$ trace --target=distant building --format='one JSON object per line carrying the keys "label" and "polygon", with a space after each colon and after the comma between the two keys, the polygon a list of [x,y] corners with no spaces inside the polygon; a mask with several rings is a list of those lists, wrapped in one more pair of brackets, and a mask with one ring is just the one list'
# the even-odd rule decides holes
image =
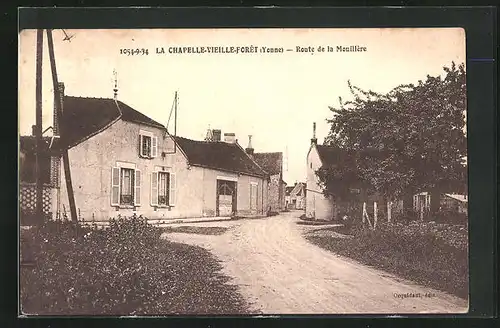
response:
{"label": "distant building", "polygon": [[286,203],[288,209],[298,209],[303,210],[306,206],[306,184],[302,182],[297,182],[292,186],[286,186]]}
{"label": "distant building", "polygon": [[[468,201],[467,196],[460,194],[448,194],[446,193],[441,195],[439,201],[441,210],[449,211],[464,214],[468,214]],[[429,212],[431,208],[431,196],[429,192],[421,192],[421,193],[414,195],[413,203],[413,207],[414,211],[420,211]]]}
{"label": "distant building", "polygon": [[444,194],[441,200],[441,206],[443,210],[446,210],[463,214],[468,214],[468,199],[466,195],[454,194]]}
{"label": "distant building", "polygon": [[277,212],[285,210],[285,192],[286,184],[283,180],[283,154],[280,152],[254,153],[250,143],[250,146],[245,150],[252,156],[255,161],[264,171],[268,173],[270,177],[269,188],[269,208],[271,212]]}
{"label": "distant building", "polygon": [[317,140],[315,134],[316,126],[314,122],[313,129],[313,137],[311,140],[311,145],[307,157],[307,169],[306,188],[307,192],[306,197],[306,217],[321,220],[332,220],[336,218],[336,210],[335,201],[333,197],[329,195],[325,195],[323,189],[315,172],[325,165],[329,165],[334,163],[337,154],[335,148],[317,144]]}

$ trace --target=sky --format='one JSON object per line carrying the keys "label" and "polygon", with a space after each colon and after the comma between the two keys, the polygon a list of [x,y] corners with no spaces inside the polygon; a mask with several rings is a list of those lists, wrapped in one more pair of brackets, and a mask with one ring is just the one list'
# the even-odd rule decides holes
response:
{"label": "sky", "polygon": [[[176,90],[179,94],[177,129],[177,135],[197,140],[203,140],[208,128],[221,129],[222,133],[233,132],[241,145],[246,148],[250,134],[255,152],[283,152],[286,160],[284,179],[289,184],[306,179],[306,158],[312,136],[312,125],[316,121],[318,142],[322,143],[329,130],[327,120],[333,116],[328,106],[339,106],[339,96],[344,100],[350,99],[348,80],[355,86],[379,92],[387,92],[399,85],[424,80],[428,74],[434,76],[443,74],[442,67],[465,62],[465,32],[458,28],[386,28],[382,29],[191,29],[65,30],[67,34],[75,36],[69,41],[63,41],[63,30],[53,30],[55,56],[59,81],[64,82],[66,95],[75,96],[112,98],[114,85],[113,70],[117,71],[118,99],[166,126]],[[35,120],[35,84],[36,30],[23,30],[19,35],[19,131],[21,135],[29,135]],[[53,93],[46,34],[44,33],[43,74],[43,129],[52,125]],[[283,53],[168,53],[170,47],[203,47],[251,47],[283,48]],[[120,49],[148,49],[148,55],[120,55]],[[365,47],[367,51],[353,52],[335,52],[337,46],[354,46]],[[314,52],[297,52],[296,46],[314,48]],[[157,49],[163,48],[165,53],[157,55]],[[318,52],[318,47],[324,47],[325,52]],[[172,120],[168,130],[173,130]],[[334,51],[326,51],[329,45]]]}

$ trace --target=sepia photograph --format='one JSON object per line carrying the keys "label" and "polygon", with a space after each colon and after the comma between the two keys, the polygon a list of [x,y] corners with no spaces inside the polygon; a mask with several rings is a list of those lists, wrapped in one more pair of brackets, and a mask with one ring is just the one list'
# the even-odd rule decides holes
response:
{"label": "sepia photograph", "polygon": [[466,66],[466,36],[463,28],[257,28],[169,29],[26,29],[19,32],[18,128],[19,134],[19,316],[218,316],[386,314],[460,314],[469,312],[469,263]]}

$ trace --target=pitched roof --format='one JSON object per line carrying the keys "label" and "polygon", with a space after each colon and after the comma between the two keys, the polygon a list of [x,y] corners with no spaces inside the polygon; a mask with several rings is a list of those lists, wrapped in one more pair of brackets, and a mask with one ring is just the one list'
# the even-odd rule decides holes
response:
{"label": "pitched roof", "polygon": [[262,177],[267,176],[266,172],[261,169],[245,152],[237,143],[232,144],[225,142],[217,142],[197,141],[181,137],[175,136],[174,139],[176,143],[186,155],[189,163],[194,166],[199,166],[213,169]]}
{"label": "pitched roof", "polygon": [[445,194],[446,196],[456,200],[464,203],[468,203],[468,200],[466,196],[465,195],[453,194]]}
{"label": "pitched roof", "polygon": [[254,159],[261,168],[271,175],[275,175],[281,173],[282,169],[283,157],[281,152],[270,152],[266,153],[254,153]]}
{"label": "pitched roof", "polygon": [[295,194],[301,190],[303,190],[305,195],[305,190],[306,184],[302,182],[297,182],[292,186],[287,186],[285,189],[285,194],[287,195],[291,195],[293,191]]}
{"label": "pitched roof", "polygon": [[66,137],[66,144],[71,147],[83,141],[100,132],[109,126],[118,119],[122,119],[126,121],[143,124],[164,129],[164,126],[120,101],[108,98],[94,98],[65,96],[63,106],[63,114],[60,126],[64,132]]}
{"label": "pitched roof", "polygon": [[346,154],[346,153],[339,148],[335,146],[319,145],[319,143],[316,147],[318,151],[320,159],[324,165],[331,165],[337,163],[341,156]]}

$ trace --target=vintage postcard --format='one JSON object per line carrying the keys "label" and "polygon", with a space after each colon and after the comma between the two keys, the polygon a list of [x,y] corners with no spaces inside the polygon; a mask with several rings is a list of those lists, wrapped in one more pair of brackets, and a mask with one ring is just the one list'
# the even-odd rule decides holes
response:
{"label": "vintage postcard", "polygon": [[465,33],[461,28],[274,29],[220,29],[22,30],[19,35],[19,136],[20,315],[175,315],[404,314],[467,313],[469,304]]}

